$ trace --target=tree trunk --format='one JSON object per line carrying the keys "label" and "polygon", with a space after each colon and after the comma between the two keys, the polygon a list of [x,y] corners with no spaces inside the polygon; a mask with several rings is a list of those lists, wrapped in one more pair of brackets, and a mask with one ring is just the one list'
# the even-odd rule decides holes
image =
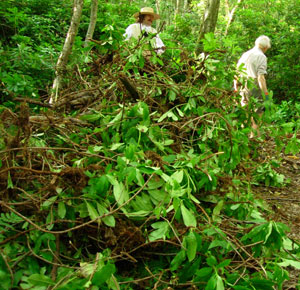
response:
{"label": "tree trunk", "polygon": [[176,0],[175,5],[176,5],[175,8],[176,6],[175,11],[175,18],[176,20],[176,16],[179,14],[180,8],[180,0]]}
{"label": "tree trunk", "polygon": [[203,15],[203,18],[201,26],[200,31],[198,42],[199,42],[203,39],[205,34],[210,32],[214,32],[215,30],[216,25],[218,17],[219,8],[220,4],[220,0],[208,0],[207,3],[207,5]]}
{"label": "tree trunk", "polygon": [[[155,3],[156,9],[156,13],[159,14],[160,14],[160,0],[157,0],[155,1],[156,5]],[[159,27],[159,23],[157,20],[156,22],[156,27],[157,31]]]}
{"label": "tree trunk", "polygon": [[91,4],[91,8],[90,21],[88,29],[85,40],[85,42],[84,46],[87,47],[90,40],[91,39],[93,38],[93,35],[95,28],[97,20],[98,1],[99,0],[92,0]]}
{"label": "tree trunk", "polygon": [[232,22],[234,14],[239,5],[241,4],[242,0],[238,0],[237,3],[231,11],[229,9],[229,4],[228,7],[228,13],[227,15],[228,19],[225,32],[225,37],[228,33],[228,31],[229,27]]}
{"label": "tree trunk", "polygon": [[189,5],[189,1],[188,0],[184,0],[184,4],[183,9],[185,13],[187,12]]}
{"label": "tree trunk", "polygon": [[225,0],[225,1],[224,5],[225,9],[226,18],[229,18],[230,10],[229,0]]}
{"label": "tree trunk", "polygon": [[73,14],[68,32],[65,41],[62,51],[58,59],[56,66],[56,78],[55,78],[53,83],[51,97],[49,103],[51,104],[56,102],[58,97],[58,92],[61,86],[62,81],[64,72],[66,69],[67,64],[69,55],[71,54],[72,48],[78,29],[80,23],[80,19],[82,11],[84,0],[74,0],[73,9]]}

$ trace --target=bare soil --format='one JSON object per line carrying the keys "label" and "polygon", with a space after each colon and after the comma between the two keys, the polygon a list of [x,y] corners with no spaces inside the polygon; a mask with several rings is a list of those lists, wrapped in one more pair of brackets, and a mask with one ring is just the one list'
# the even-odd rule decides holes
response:
{"label": "bare soil", "polygon": [[[281,187],[263,186],[258,186],[254,188],[254,192],[268,203],[273,210],[274,214],[270,218],[275,221],[284,223],[290,228],[290,232],[286,233],[288,237],[297,244],[300,244],[300,154],[295,155],[280,153],[279,157],[281,160],[281,166],[275,169],[277,172],[285,176],[286,184]],[[289,269],[291,279],[285,283],[284,288],[285,290],[298,289],[297,285],[299,285],[300,271],[293,268]],[[265,141],[262,150],[262,154],[267,160],[275,156],[274,152],[275,144],[270,140],[266,142]]]}

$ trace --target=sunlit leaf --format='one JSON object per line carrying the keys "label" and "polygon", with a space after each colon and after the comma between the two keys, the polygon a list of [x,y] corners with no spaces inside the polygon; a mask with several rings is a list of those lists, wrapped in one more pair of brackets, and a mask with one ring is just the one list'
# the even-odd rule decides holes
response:
{"label": "sunlit leaf", "polygon": [[66,213],[66,208],[65,203],[61,201],[60,203],[59,201],[58,208],[58,216],[63,219],[65,217]]}
{"label": "sunlit leaf", "polygon": [[183,218],[184,224],[188,227],[196,227],[197,221],[196,223],[196,219],[193,213],[185,207],[183,203],[181,205],[181,211]]}
{"label": "sunlit leaf", "polygon": [[113,274],[115,273],[116,269],[114,264],[111,264],[109,263],[96,272],[93,277],[92,281],[93,285],[100,286],[106,282],[112,275]]}

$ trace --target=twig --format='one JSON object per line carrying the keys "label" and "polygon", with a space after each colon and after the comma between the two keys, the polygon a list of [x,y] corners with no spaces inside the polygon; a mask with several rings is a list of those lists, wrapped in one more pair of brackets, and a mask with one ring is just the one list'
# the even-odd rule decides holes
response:
{"label": "twig", "polygon": [[[181,287],[185,286],[189,286],[202,284],[203,285],[207,284],[207,282],[197,282],[191,281],[193,282],[181,283],[176,283],[176,287],[177,286],[181,286]],[[175,283],[172,281],[166,281],[159,279],[159,283],[160,282],[164,284],[171,285],[171,286],[175,285]],[[155,279],[158,279],[155,277],[159,274],[154,275],[148,267],[146,266],[145,268],[150,275]],[[165,272],[170,270],[168,269],[166,269]]]}
{"label": "twig", "polygon": [[29,242],[29,238],[27,236],[27,245],[30,252],[33,256],[45,262],[46,263],[53,265],[55,265],[61,267],[72,269],[80,269],[80,267],[75,267],[63,264],[61,264],[49,261],[49,260],[43,258],[35,253],[32,249]]}
{"label": "twig", "polygon": [[20,232],[12,236],[11,236],[0,242],[0,245],[3,245],[11,241],[11,240],[15,240],[20,236],[25,234],[35,229],[31,229],[29,230],[25,230],[27,231]]}
{"label": "twig", "polygon": [[[57,257],[59,257],[60,249],[60,235],[58,234],[55,235],[56,239],[56,249],[55,253],[52,253],[54,257],[54,263],[58,263],[59,262],[59,258]],[[51,273],[51,277],[53,281],[55,281],[57,276],[57,270],[58,266],[57,265],[53,265],[53,267]],[[52,252],[51,247],[49,247],[49,248]]]}
{"label": "twig", "polygon": [[137,247],[129,251],[128,253],[131,253],[136,251],[141,248],[149,245],[153,243],[167,243],[175,246],[181,248],[181,244],[178,244],[169,240],[165,240],[161,239],[160,240],[150,241],[141,245],[140,245]]}
{"label": "twig", "polygon": [[99,220],[100,220],[105,217],[113,214],[118,211],[136,197],[145,187],[154,175],[156,173],[152,173],[150,177],[149,178],[139,190],[130,198],[125,202],[122,204],[117,208],[96,218],[77,226],[71,228],[66,230],[56,231],[51,231],[44,229],[38,225],[33,222],[29,219],[8,205],[5,201],[0,201],[0,204],[16,214],[24,220],[31,224],[32,225],[37,229],[43,232],[48,233],[57,234],[61,234],[69,232],[86,226]]}
{"label": "twig", "polygon": [[204,209],[200,204],[196,203],[195,203],[197,207],[199,207],[202,212],[203,212],[206,217],[209,224],[211,224],[211,219],[210,218]]}
{"label": "twig", "polygon": [[32,99],[26,98],[15,97],[14,100],[22,102],[34,104],[44,107],[52,108],[54,106],[52,105],[47,103],[43,103]]}
{"label": "twig", "polygon": [[7,267],[11,277],[11,287],[13,287],[14,277],[14,275],[12,270],[9,264],[6,259],[6,258],[2,252],[1,248],[0,251],[0,253],[4,262]]}
{"label": "twig", "polygon": [[169,221],[169,220],[162,216],[160,217],[163,219],[168,223],[174,234],[174,235],[183,249],[186,250],[186,249],[183,245],[177,234],[175,230]]}
{"label": "twig", "polygon": [[122,284],[128,284],[133,283],[138,284],[136,283],[151,279],[152,278],[154,277],[151,276],[147,276],[149,277],[146,277],[138,279],[127,281],[122,281],[117,283]]}
{"label": "twig", "polygon": [[271,198],[264,198],[267,200],[276,200],[280,202],[300,202],[300,201],[299,199],[295,199],[281,198],[277,197],[279,198],[273,197],[269,197]]}
{"label": "twig", "polygon": [[12,166],[14,167],[9,167],[4,169],[0,171],[0,174],[4,173],[8,171],[15,170],[19,170],[28,171],[39,174],[52,175],[61,175],[61,172],[55,172],[42,170],[38,170],[30,168],[19,166],[21,167]]}
{"label": "twig", "polygon": [[115,159],[108,157],[96,154],[89,153],[85,152],[81,152],[77,150],[72,148],[58,147],[19,147],[17,148],[12,148],[0,151],[0,155],[2,153],[12,152],[11,151],[28,150],[48,150],[61,151],[63,150],[75,152],[76,154],[94,157],[102,158],[109,161],[116,162],[117,162]]}

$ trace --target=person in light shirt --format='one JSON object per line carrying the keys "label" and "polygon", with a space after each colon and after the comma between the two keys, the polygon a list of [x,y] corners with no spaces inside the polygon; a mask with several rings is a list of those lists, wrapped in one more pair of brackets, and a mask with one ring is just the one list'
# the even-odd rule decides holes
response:
{"label": "person in light shirt", "polygon": [[[146,37],[148,33],[151,33],[156,34],[153,45],[154,50],[156,51],[158,55],[161,55],[165,50],[165,46],[164,44],[157,33],[156,28],[155,30],[152,26],[153,21],[159,19],[160,17],[158,14],[154,13],[153,9],[149,7],[144,7],[138,12],[133,15],[137,22],[132,24],[127,27],[124,35],[126,40],[130,40],[132,38],[138,39],[144,36],[145,35]],[[148,52],[148,54],[151,53],[152,52]]]}
{"label": "person in light shirt", "polygon": [[[248,105],[251,96],[255,98],[259,101],[259,106],[256,112],[261,116],[264,110],[263,104],[264,100],[268,100],[268,91],[265,76],[267,73],[267,58],[265,54],[271,46],[271,42],[268,36],[262,35],[257,38],[255,42],[255,46],[251,49],[247,51],[242,55],[237,64],[237,68],[240,72],[240,76],[235,79],[234,84],[234,89],[237,93],[239,88],[238,85],[239,84],[238,79],[240,78],[245,80],[245,86],[240,89],[240,94],[242,97],[241,101],[241,105],[244,106]],[[252,118],[252,128],[258,131],[258,126]]]}

